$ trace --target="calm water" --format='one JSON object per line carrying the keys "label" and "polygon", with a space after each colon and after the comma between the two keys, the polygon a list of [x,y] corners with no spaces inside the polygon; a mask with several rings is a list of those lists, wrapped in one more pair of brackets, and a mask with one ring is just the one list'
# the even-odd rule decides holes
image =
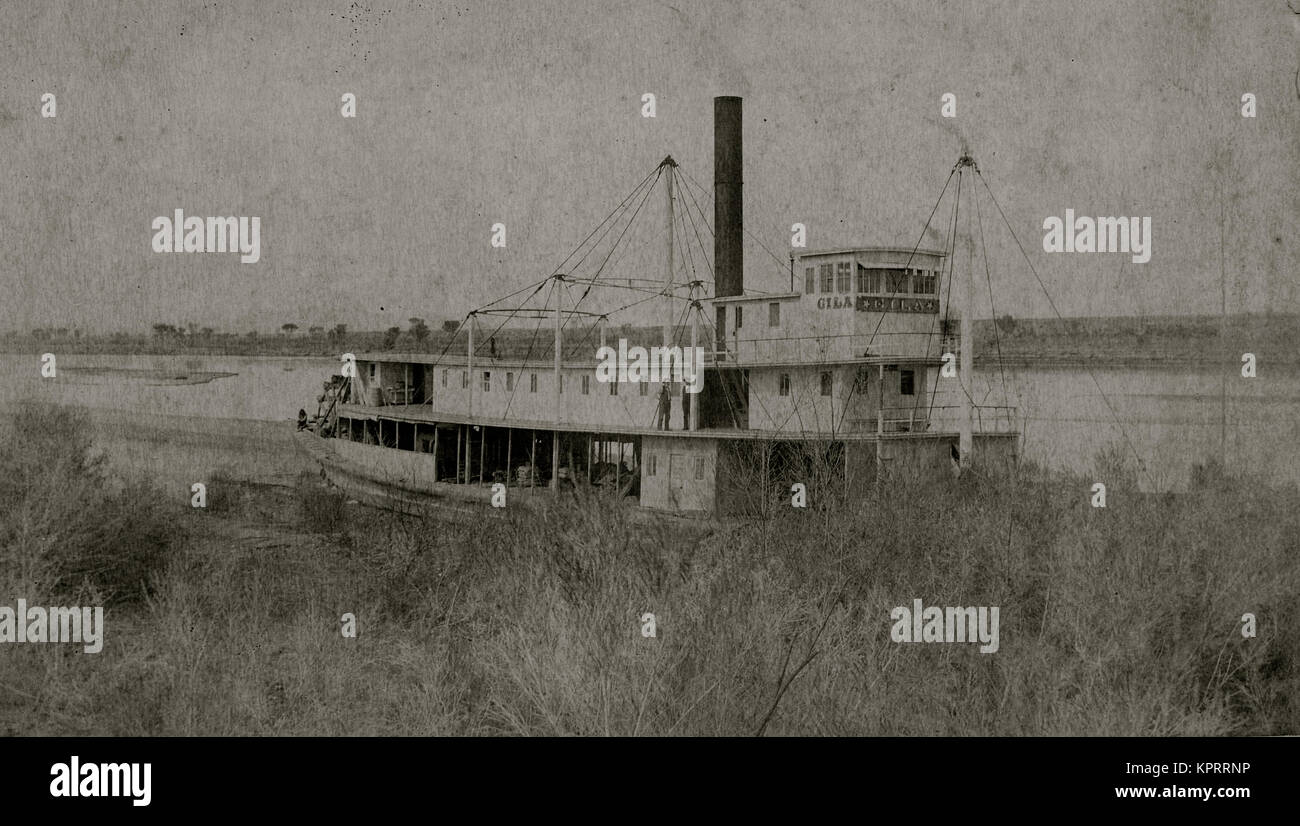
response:
{"label": "calm water", "polygon": [[[1091,375],[1081,368],[1007,368],[1006,399],[997,373],[977,375],[975,398],[981,404],[1019,406],[1024,430],[1023,456],[1045,466],[1079,470],[1091,469],[1099,449],[1131,443],[1159,489],[1185,488],[1193,463],[1219,454],[1223,443],[1230,471],[1248,470],[1274,482],[1300,482],[1300,377],[1292,368],[1260,366],[1258,379],[1243,379],[1234,368],[1227,381],[1227,431],[1221,435],[1221,374],[1214,368],[1165,369],[1094,368]],[[59,358],[57,379],[40,378],[38,357],[27,355],[0,359],[0,404],[27,397],[95,407],[194,417],[290,421],[301,407],[313,412],[321,384],[338,365],[329,358],[303,358],[67,355]],[[122,373],[98,373],[89,368],[127,368],[185,375],[206,372],[236,374],[199,384],[166,385],[156,376],[124,380]]]}

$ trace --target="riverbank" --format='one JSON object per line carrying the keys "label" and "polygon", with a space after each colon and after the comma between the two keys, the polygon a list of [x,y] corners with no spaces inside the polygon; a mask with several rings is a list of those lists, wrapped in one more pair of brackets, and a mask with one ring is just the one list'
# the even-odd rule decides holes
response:
{"label": "riverbank", "polygon": [[[1044,366],[1079,366],[1085,364],[1141,366],[1238,363],[1242,353],[1253,352],[1261,362],[1300,365],[1300,316],[1281,314],[1235,314],[1223,319],[1213,315],[1046,318],[1015,319],[1006,314],[995,321],[978,319],[974,323],[977,363],[993,365],[1000,357],[1005,363]],[[12,332],[0,337],[0,353],[35,354],[51,351],[62,354],[321,357],[336,359],[343,352],[465,353],[468,342],[467,332],[421,330],[418,335],[394,329],[386,332],[355,332],[290,335],[209,333],[150,336],[120,333],[111,335],[74,335],[66,330],[41,330],[40,335]],[[496,330],[491,345],[501,357],[514,358],[536,353],[535,330],[515,328]],[[650,345],[659,339],[660,328],[623,325],[608,328],[606,338]],[[565,341],[566,358],[592,358],[600,335],[577,329]]]}
{"label": "riverbank", "polygon": [[[1104,509],[1091,508],[1088,478],[1024,476],[865,491],[856,507],[828,505],[696,536],[632,522],[596,501],[573,501],[539,513],[454,525],[420,514],[400,516],[353,505],[309,472],[270,481],[242,476],[250,435],[242,423],[216,423],[210,432],[164,420],[99,420],[93,439],[67,410],[9,414],[0,446],[0,586],[31,604],[105,605],[104,649],[93,656],[63,645],[0,645],[0,731],[25,735],[507,734],[1196,735],[1300,733],[1300,614],[1300,505],[1296,492],[1215,477],[1183,496],[1133,496],[1117,471]],[[226,448],[234,478],[216,477],[203,510],[162,491],[155,475],[114,489],[103,480],[132,470],[101,468],[89,453],[129,440],[160,446]],[[962,644],[901,645],[891,640],[891,612],[920,598],[925,605],[999,606],[999,651]],[[258,447],[288,474],[279,426],[269,424]],[[1257,636],[1241,635],[1244,613],[1257,617]],[[356,620],[357,635],[343,636],[347,614]]]}

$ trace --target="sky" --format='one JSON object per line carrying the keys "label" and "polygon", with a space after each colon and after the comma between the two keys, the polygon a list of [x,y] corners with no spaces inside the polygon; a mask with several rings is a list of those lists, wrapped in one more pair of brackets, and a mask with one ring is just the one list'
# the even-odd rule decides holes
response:
{"label": "sky", "polygon": [[[1228,312],[1300,312],[1296,239],[1300,236],[1300,17],[1281,0],[1250,2],[700,2],[270,2],[46,2],[0,4],[0,183],[0,331],[52,326],[142,333],[155,323],[188,323],[236,332],[277,329],[283,323],[377,329],[422,316],[435,325],[546,277],[666,154],[708,189],[712,175],[712,97],[744,97],[746,288],[774,292],[787,288],[792,223],[808,226],[808,247],[915,244],[957,157],[967,147],[1029,256],[1027,263],[981,186],[976,188],[997,314],[1043,317],[1054,313],[1034,272],[1065,316],[1219,313],[1221,234]],[[238,255],[154,253],[152,221],[179,208],[198,216],[260,216],[261,261],[242,265]],[[1042,221],[1070,209],[1080,215],[1152,217],[1151,262],[1135,265],[1126,254],[1044,253]],[[662,278],[662,204],[656,198],[638,224],[637,248],[612,276]],[[41,95],[56,94],[57,118],[41,118]],[[340,117],[342,94],[356,94],[357,118]],[[656,94],[656,118],[641,117],[642,94]],[[491,226],[506,224],[506,247],[491,247]],[[940,116],[943,94],[956,95],[956,118]],[[1257,118],[1240,116],[1245,92],[1256,97]],[[977,298],[977,315],[987,316],[988,287]]]}

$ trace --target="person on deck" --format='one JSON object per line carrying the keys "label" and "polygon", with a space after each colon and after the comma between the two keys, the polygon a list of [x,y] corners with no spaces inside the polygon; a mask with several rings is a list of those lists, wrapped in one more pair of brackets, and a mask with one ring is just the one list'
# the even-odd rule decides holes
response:
{"label": "person on deck", "polygon": [[688,392],[687,387],[683,385],[681,393],[683,418],[683,430],[690,430],[690,414],[691,404],[690,397],[692,394]]}
{"label": "person on deck", "polygon": [[669,430],[670,400],[670,396],[667,383],[662,383],[658,399],[658,408],[656,429],[665,430]]}

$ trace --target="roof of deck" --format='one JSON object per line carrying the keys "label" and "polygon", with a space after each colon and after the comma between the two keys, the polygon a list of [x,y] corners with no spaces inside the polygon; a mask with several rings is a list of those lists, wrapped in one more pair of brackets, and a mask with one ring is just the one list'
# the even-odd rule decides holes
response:
{"label": "roof of deck", "polygon": [[[711,428],[692,431],[656,429],[652,427],[602,427],[589,423],[559,422],[513,418],[500,418],[436,411],[428,405],[400,405],[370,406],[347,404],[339,406],[339,416],[355,419],[383,419],[428,424],[465,424],[489,427],[636,436],[655,436],[679,438],[791,441],[862,441],[913,439],[957,439],[959,434],[955,431],[913,432],[892,432],[879,435],[873,432],[816,431],[798,432],[729,428]],[[1018,437],[1017,433],[975,432],[978,437]]]}

